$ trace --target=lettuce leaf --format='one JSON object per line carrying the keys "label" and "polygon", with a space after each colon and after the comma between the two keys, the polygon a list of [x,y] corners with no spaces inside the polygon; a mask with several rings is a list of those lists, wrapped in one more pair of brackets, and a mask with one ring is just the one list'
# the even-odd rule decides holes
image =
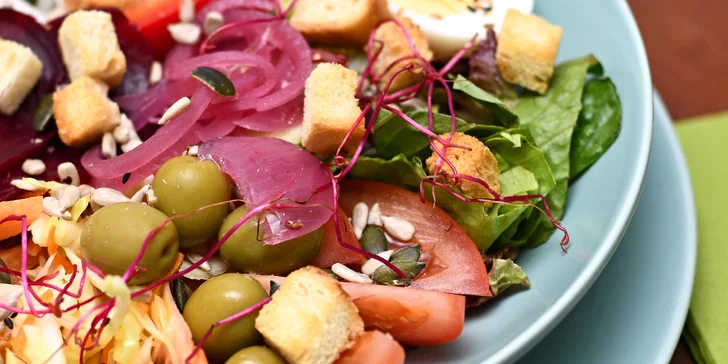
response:
{"label": "lettuce leaf", "polygon": [[609,78],[591,80],[585,85],[582,100],[583,107],[579,115],[572,137],[570,156],[570,175],[572,179],[582,173],[601,157],[617,138],[620,132],[622,115],[621,103],[614,84]]}
{"label": "lettuce leaf", "polygon": [[453,89],[459,91],[461,91],[477,101],[488,110],[492,113],[496,120],[505,126],[512,127],[519,125],[519,115],[510,110],[508,106],[496,97],[480,88],[473,83],[462,76],[458,75],[454,82]]}
{"label": "lettuce leaf", "polygon": [[414,156],[411,160],[402,154],[388,160],[374,157],[360,157],[348,175],[353,178],[371,180],[394,185],[411,190],[418,190],[421,180],[427,175],[424,170],[422,161],[418,158]]}
{"label": "lettuce leaf", "polygon": [[527,276],[520,266],[519,266],[510,259],[494,259],[492,267],[488,274],[490,287],[494,297],[500,295],[508,289],[514,287],[530,288],[531,284]]}
{"label": "lettuce leaf", "polygon": [[[377,150],[377,155],[382,158],[389,159],[401,154],[407,157],[417,156],[425,160],[431,153],[428,137],[401,118],[386,110],[381,110],[374,127],[374,140]],[[489,136],[502,130],[502,127],[469,123],[461,119],[456,119],[456,131],[461,132],[480,138]],[[434,112],[433,117],[433,132],[439,135],[450,132],[452,123],[451,116]],[[429,125],[427,111],[413,111],[405,114],[427,129]]]}

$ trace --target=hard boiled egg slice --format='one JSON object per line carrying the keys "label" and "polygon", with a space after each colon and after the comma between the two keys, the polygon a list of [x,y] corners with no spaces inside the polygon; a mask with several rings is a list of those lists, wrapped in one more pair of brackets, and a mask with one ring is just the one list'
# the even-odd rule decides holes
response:
{"label": "hard boiled egg slice", "polygon": [[499,31],[508,9],[512,8],[529,15],[533,10],[534,0],[389,0],[389,6],[392,13],[409,17],[420,27],[423,34],[428,40],[430,47],[436,58],[446,58],[452,56],[477,34],[478,41],[484,39],[486,35],[485,24],[493,24],[497,33]]}

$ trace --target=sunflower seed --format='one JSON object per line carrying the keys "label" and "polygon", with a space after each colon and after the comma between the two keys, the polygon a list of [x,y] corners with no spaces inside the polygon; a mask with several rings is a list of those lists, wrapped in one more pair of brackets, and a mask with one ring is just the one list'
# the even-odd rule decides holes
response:
{"label": "sunflower seed", "polygon": [[189,23],[194,21],[195,15],[195,5],[193,0],[181,0],[179,10],[179,17],[181,22]]}
{"label": "sunflower seed", "polygon": [[79,193],[81,197],[85,196],[90,195],[94,192],[95,189],[91,186],[86,184],[83,184],[79,186]]}
{"label": "sunflower seed", "polygon": [[70,184],[76,186],[80,185],[80,180],[79,173],[76,167],[73,163],[69,162],[65,162],[58,165],[57,172],[62,183],[66,183],[67,180],[70,179]]}
{"label": "sunflower seed", "polygon": [[118,203],[127,202],[132,201],[120,192],[114,189],[108,188],[97,188],[91,196],[91,202],[103,207]]}
{"label": "sunflower seed", "polygon": [[32,176],[36,176],[42,174],[46,171],[46,167],[43,161],[38,159],[26,159],[23,163],[21,168],[23,172],[27,174]]}
{"label": "sunflower seed", "polygon": [[167,109],[161,118],[158,122],[158,125],[163,125],[167,122],[173,118],[177,116],[189,106],[191,102],[188,97],[182,97]]}
{"label": "sunflower seed", "polygon": [[54,190],[55,196],[59,202],[59,206],[61,211],[65,211],[72,206],[79,200],[80,196],[80,188],[72,185],[64,185]]}
{"label": "sunflower seed", "polygon": [[188,155],[193,156],[197,156],[199,151],[199,146],[197,145],[192,145],[188,150]]}
{"label": "sunflower seed", "polygon": [[[375,258],[370,258],[361,268],[362,273],[371,277],[375,270],[384,264],[378,260],[374,259]],[[386,260],[389,260],[392,255],[394,251],[392,250],[388,250],[383,252],[378,253],[377,255]]]}
{"label": "sunflower seed", "polygon": [[149,185],[144,185],[131,197],[131,201],[136,203],[140,203],[143,202],[147,192],[150,190],[151,186]]}
{"label": "sunflower seed", "polygon": [[224,24],[224,18],[222,14],[218,12],[212,11],[207,14],[204,20],[203,26],[205,35],[208,36],[213,33],[218,29]]}
{"label": "sunflower seed", "polygon": [[117,146],[116,141],[113,134],[108,132],[103,135],[101,146],[102,153],[105,158],[109,159],[113,158],[117,156]]}
{"label": "sunflower seed", "polygon": [[54,217],[66,219],[70,219],[71,213],[67,211],[65,212],[60,208],[60,204],[59,200],[54,197],[44,197],[42,203],[42,210],[47,214]]}
{"label": "sunflower seed", "polygon": [[384,226],[387,232],[388,233],[395,238],[402,241],[408,241],[412,239],[414,235],[415,231],[415,227],[408,221],[398,217],[388,216],[383,215],[381,218]]}
{"label": "sunflower seed", "polygon": [[162,80],[163,74],[163,67],[161,63],[157,61],[154,61],[152,65],[150,70],[149,81],[152,85],[157,83]]}
{"label": "sunflower seed", "polygon": [[367,224],[381,227],[383,224],[381,218],[381,211],[380,207],[378,203],[375,203],[371,208],[368,215]]}
{"label": "sunflower seed", "polygon": [[158,200],[154,192],[150,187],[150,189],[146,191],[146,194],[147,204],[153,207],[156,207]]}
{"label": "sunflower seed", "polygon": [[[204,258],[204,256],[198,253],[193,252],[189,252],[186,256],[186,257],[192,264],[196,263]],[[208,272],[210,272],[212,269],[211,265],[210,265],[209,261],[205,261],[198,267]]]}
{"label": "sunflower seed", "polygon": [[132,138],[126,143],[121,146],[121,148],[124,153],[128,153],[129,152],[137,147],[142,144],[141,140],[137,138]]}
{"label": "sunflower seed", "polygon": [[42,187],[36,186],[33,185],[20,179],[16,179],[11,181],[11,185],[12,185],[17,188],[26,191],[36,191],[44,189]]}
{"label": "sunflower seed", "polygon": [[336,263],[330,268],[336,275],[349,282],[367,284],[372,284],[373,282],[369,277],[363,274],[357,272],[351,269],[340,263]]}
{"label": "sunflower seed", "polygon": [[357,239],[361,239],[363,231],[366,226],[367,219],[368,215],[368,206],[362,202],[358,202],[354,207],[352,213],[352,223],[355,235],[356,235]]}
{"label": "sunflower seed", "polygon": [[193,45],[199,41],[201,35],[201,31],[200,27],[196,24],[192,23],[179,23],[175,24],[171,24],[167,26],[168,31],[174,40],[178,43],[188,45]]}
{"label": "sunflower seed", "polygon": [[115,141],[119,144],[124,144],[128,142],[130,137],[129,129],[126,126],[122,125],[118,125],[114,130],[112,134]]}

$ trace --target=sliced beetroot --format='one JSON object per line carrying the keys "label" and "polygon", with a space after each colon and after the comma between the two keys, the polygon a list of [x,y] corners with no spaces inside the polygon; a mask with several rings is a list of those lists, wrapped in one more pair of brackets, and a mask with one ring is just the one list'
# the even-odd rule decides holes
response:
{"label": "sliced beetroot", "polygon": [[242,197],[250,208],[276,202],[266,219],[267,223],[265,238],[265,244],[275,244],[292,239],[313,231],[324,225],[333,215],[333,196],[329,173],[321,161],[298,146],[276,138],[248,137],[225,137],[204,143],[199,149],[199,158],[213,161],[234,180]]}
{"label": "sliced beetroot", "polygon": [[[40,134],[32,128],[32,119],[36,108],[43,96],[54,91],[56,85],[65,78],[65,73],[58,48],[56,43],[46,30],[31,17],[10,9],[0,9],[0,38],[17,42],[30,48],[43,63],[43,70],[37,84],[18,109],[12,116],[0,115],[0,142],[3,146],[0,150],[0,173],[7,175],[11,169],[18,167],[20,162],[42,150],[55,134],[54,128],[49,128]],[[0,189],[8,189],[9,187],[0,183]]]}

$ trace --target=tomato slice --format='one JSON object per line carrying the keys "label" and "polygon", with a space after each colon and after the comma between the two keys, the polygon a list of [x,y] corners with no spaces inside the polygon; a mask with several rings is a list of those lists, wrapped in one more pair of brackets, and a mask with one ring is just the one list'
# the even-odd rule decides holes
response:
{"label": "tomato slice", "polygon": [[[155,58],[162,59],[175,43],[168,31],[167,26],[179,22],[179,0],[127,0],[122,10],[127,17],[131,22],[139,27],[144,37],[149,44]],[[197,11],[212,0],[194,0]]]}
{"label": "tomato slice", "polygon": [[405,352],[403,348],[392,336],[380,331],[367,331],[362,337],[357,340],[353,347],[343,352],[334,364],[400,364],[404,363],[405,357]]}
{"label": "tomato slice", "polygon": [[359,180],[345,180],[340,183],[341,189],[339,203],[342,209],[350,216],[355,204],[364,202],[370,207],[378,203],[383,215],[401,217],[415,226],[415,237],[409,242],[391,242],[389,247],[394,249],[408,245],[420,244],[422,249],[422,260],[427,264],[425,270],[415,279],[410,287],[414,288],[466,295],[483,296],[491,296],[487,272],[483,260],[474,243],[463,229],[443,210],[429,203],[422,203],[419,195],[395,186],[378,182]]}
{"label": "tomato slice", "polygon": [[[319,254],[310,264],[320,268],[330,268],[333,264],[338,263],[349,265],[360,265],[364,263],[365,257],[339,244],[336,235],[333,217],[327,223],[323,225],[323,239]],[[338,214],[340,230],[342,235],[342,239],[344,242],[360,248],[360,244],[346,215],[340,208]]]}
{"label": "tomato slice", "polygon": [[[342,283],[342,288],[350,295],[358,309],[367,329],[378,330],[391,334],[400,344],[414,346],[424,346],[444,344],[455,340],[463,330],[465,315],[465,297],[461,296],[438,292],[409,288],[367,284],[347,283]],[[258,276],[252,275],[268,292],[271,280],[283,285],[286,278],[274,276]]]}

